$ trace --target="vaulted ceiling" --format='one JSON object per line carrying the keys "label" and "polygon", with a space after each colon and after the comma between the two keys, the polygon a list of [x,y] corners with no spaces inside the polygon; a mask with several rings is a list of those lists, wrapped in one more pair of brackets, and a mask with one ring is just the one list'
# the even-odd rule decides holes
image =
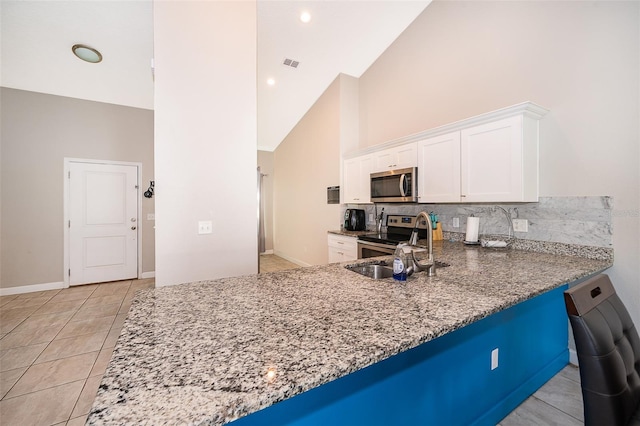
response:
{"label": "vaulted ceiling", "polygon": [[[2,0],[0,5],[1,25],[0,86],[153,110],[153,4],[152,0],[56,1]],[[274,150],[340,72],[359,77],[428,4],[430,0],[382,1],[342,0],[338,1],[287,1],[257,0],[258,29],[258,61],[257,80],[258,102],[258,149]],[[104,60],[98,64],[85,63],[72,55],[71,46],[80,43],[99,49]],[[304,24],[299,18],[303,10],[310,14],[311,20]],[[282,64],[286,58],[299,62],[296,68]],[[268,79],[273,79],[274,85],[267,84]]]}

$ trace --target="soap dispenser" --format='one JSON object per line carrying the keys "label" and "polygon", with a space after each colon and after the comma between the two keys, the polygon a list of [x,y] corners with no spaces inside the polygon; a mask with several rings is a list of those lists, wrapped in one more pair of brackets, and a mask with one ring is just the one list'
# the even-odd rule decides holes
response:
{"label": "soap dispenser", "polygon": [[407,277],[407,258],[403,248],[407,245],[405,243],[398,244],[394,253],[393,270],[393,279],[400,281],[406,281]]}

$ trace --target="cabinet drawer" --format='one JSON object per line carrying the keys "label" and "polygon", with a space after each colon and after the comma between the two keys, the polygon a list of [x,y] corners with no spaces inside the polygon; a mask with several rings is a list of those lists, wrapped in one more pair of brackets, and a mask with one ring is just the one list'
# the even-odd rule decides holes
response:
{"label": "cabinet drawer", "polygon": [[332,234],[328,236],[329,261],[330,263],[339,262],[357,259],[357,238]]}
{"label": "cabinet drawer", "polygon": [[330,247],[343,248],[350,248],[357,249],[357,237],[352,237],[337,235],[333,234],[328,236],[328,243]]}

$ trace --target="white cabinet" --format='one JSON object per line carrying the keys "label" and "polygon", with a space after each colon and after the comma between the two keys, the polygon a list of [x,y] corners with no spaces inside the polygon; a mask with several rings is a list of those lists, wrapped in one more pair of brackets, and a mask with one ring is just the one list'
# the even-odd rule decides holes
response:
{"label": "white cabinet", "polygon": [[466,128],[459,131],[437,136],[418,142],[418,199],[420,203],[446,202],[538,202],[538,119],[519,114],[514,116]]}
{"label": "white cabinet", "polygon": [[372,159],[372,155],[365,155],[345,160],[343,164],[343,180],[342,184],[343,190],[343,203],[370,203],[370,178]]}
{"label": "white cabinet", "polygon": [[373,172],[376,172],[413,167],[417,166],[417,143],[414,142],[378,151],[373,154]]}
{"label": "white cabinet", "polygon": [[353,203],[357,204],[370,203],[370,174],[373,172],[410,167],[415,167],[417,164],[417,142],[407,144],[344,160],[343,165],[343,173],[342,190],[343,196],[342,203]]}
{"label": "white cabinet", "polygon": [[460,131],[425,139],[417,143],[418,167],[418,202],[425,203],[448,202],[457,202],[461,201],[460,154]]}
{"label": "white cabinet", "polygon": [[484,124],[461,130],[461,200],[465,202],[515,202],[538,201],[538,122],[521,114],[516,116]]}
{"label": "white cabinet", "polygon": [[342,235],[332,234],[328,234],[328,251],[329,263],[343,262],[357,259],[357,238]]}
{"label": "white cabinet", "polygon": [[515,105],[415,134],[390,142],[394,147],[376,150],[374,146],[362,152],[365,156],[345,160],[343,167],[344,203],[357,203],[370,202],[369,173],[418,166],[418,203],[452,202],[537,202],[539,186],[538,154],[539,132],[538,121],[549,111],[531,102],[525,102]]}

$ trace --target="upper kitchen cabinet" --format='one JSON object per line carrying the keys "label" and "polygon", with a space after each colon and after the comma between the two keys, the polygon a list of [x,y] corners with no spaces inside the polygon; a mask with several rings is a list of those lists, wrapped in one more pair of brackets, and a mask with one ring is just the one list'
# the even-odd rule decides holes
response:
{"label": "upper kitchen cabinet", "polygon": [[418,197],[420,203],[446,202],[538,202],[538,121],[548,110],[531,103],[527,102],[424,132],[422,136],[430,136],[418,142]]}
{"label": "upper kitchen cabinet", "polygon": [[343,167],[343,180],[342,184],[343,192],[343,203],[370,203],[370,174],[372,170],[372,155],[369,154],[344,160]]}
{"label": "upper kitchen cabinet", "polygon": [[467,129],[461,131],[461,200],[467,202],[517,202],[538,201],[538,138],[537,121],[526,126],[524,115],[520,115]]}
{"label": "upper kitchen cabinet", "polygon": [[528,101],[518,104],[410,135],[353,153],[343,163],[343,203],[370,203],[369,173],[417,166],[418,180],[418,203],[492,202],[538,202],[538,167],[539,121],[549,110]]}
{"label": "upper kitchen cabinet", "polygon": [[373,153],[373,167],[372,172],[376,172],[413,167],[417,166],[417,143],[413,142],[381,150]]}
{"label": "upper kitchen cabinet", "polygon": [[457,202],[461,201],[460,168],[460,132],[458,131],[426,139],[417,143],[418,167],[418,202],[426,203],[447,202]]}

